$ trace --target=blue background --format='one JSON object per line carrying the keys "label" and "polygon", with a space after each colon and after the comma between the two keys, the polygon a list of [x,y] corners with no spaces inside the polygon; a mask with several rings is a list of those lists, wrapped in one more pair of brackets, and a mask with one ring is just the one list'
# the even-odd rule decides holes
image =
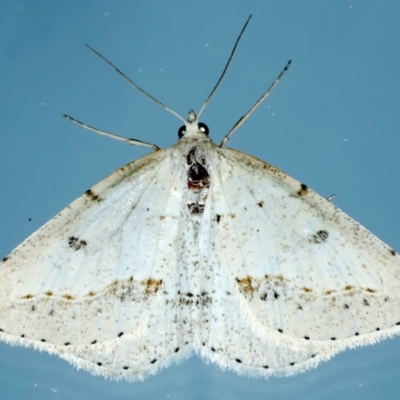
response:
{"label": "blue background", "polygon": [[[395,249],[400,250],[400,188],[399,182],[400,116],[400,5],[398,1],[366,0],[298,1],[216,0],[80,1],[2,0],[0,12],[0,255],[4,256],[30,234],[87,189],[124,164],[148,153],[148,149],[128,146],[81,129],[62,118],[64,112],[104,130],[170,147],[176,140],[180,121],[153,104],[134,90],[106,65],[83,46],[88,43],[105,55],[141,86],[184,117],[190,108],[198,110],[217,80],[240,30],[249,14],[254,14],[227,76],[203,117],[217,143],[274,80],[289,58],[293,60],[292,67],[269,99],[231,140],[229,146],[258,157],[280,168],[326,197],[336,193],[334,203]],[[67,363],[44,353],[0,344],[0,399],[28,398],[33,399],[242,399],[398,399],[400,394],[400,337],[373,346],[345,352],[314,370],[291,378],[252,379],[225,372],[194,357],[179,365],[175,365],[144,381],[132,384],[111,382],[74,369]]]}

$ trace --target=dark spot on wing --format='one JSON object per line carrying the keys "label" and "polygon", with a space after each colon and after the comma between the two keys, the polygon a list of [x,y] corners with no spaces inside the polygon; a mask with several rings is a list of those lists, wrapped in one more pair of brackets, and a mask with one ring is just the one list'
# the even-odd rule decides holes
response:
{"label": "dark spot on wing", "polygon": [[396,251],[393,249],[389,249],[390,254],[393,256],[397,255],[396,254]]}
{"label": "dark spot on wing", "polygon": [[[176,348],[175,349],[175,353],[177,353],[178,352],[180,348],[178,347]],[[204,345],[204,344],[203,343],[203,345]]]}
{"label": "dark spot on wing", "polygon": [[148,278],[148,279],[141,282],[144,286],[145,284],[145,291],[146,295],[153,294],[157,293],[162,283],[162,279],[158,280],[152,278]]}
{"label": "dark spot on wing", "polygon": [[240,279],[238,278],[235,279],[239,286],[241,292],[247,294],[252,294],[255,290],[255,289],[252,285],[252,277],[248,276]]}
{"label": "dark spot on wing", "polygon": [[157,359],[154,359],[149,362],[152,364],[156,363]]}
{"label": "dark spot on wing", "polygon": [[278,329],[279,332],[282,333],[283,333],[283,330],[282,329]]}
{"label": "dark spot on wing", "polygon": [[68,238],[68,246],[76,251],[86,246],[87,244],[88,243],[84,240],[78,240],[80,239],[74,236],[72,236]]}
{"label": "dark spot on wing", "polygon": [[302,185],[301,183],[300,188],[297,192],[297,195],[301,197],[302,196],[306,194],[308,190],[308,189],[307,185],[303,184]]}
{"label": "dark spot on wing", "polygon": [[369,306],[369,302],[365,299],[363,299],[363,303],[365,306]]}
{"label": "dark spot on wing", "polygon": [[128,366],[124,366],[123,369],[126,370],[130,368]]}
{"label": "dark spot on wing", "polygon": [[264,201],[260,201],[259,203],[258,201],[258,205],[261,209],[263,207],[264,203]]}
{"label": "dark spot on wing", "polygon": [[70,345],[70,342],[67,342],[63,344],[66,346]]}
{"label": "dark spot on wing", "polygon": [[217,214],[216,215],[215,219],[218,225],[218,223],[219,223],[221,219],[221,215]]}
{"label": "dark spot on wing", "polygon": [[122,335],[125,333],[121,332],[118,334],[118,337],[124,336]]}
{"label": "dark spot on wing", "polygon": [[275,291],[274,292],[274,298],[277,299],[279,298],[279,294]]}
{"label": "dark spot on wing", "polygon": [[97,340],[95,340],[90,343],[93,345],[97,343]]}
{"label": "dark spot on wing", "polygon": [[98,366],[102,366],[102,363],[100,362],[97,363]]}
{"label": "dark spot on wing", "polygon": [[260,297],[261,300],[263,301],[267,300],[267,293],[265,293],[267,292],[263,293]]}
{"label": "dark spot on wing", "polygon": [[304,336],[305,341],[306,340],[310,340],[310,337],[308,336]]}
{"label": "dark spot on wing", "polygon": [[241,363],[243,362],[239,359],[235,359],[236,362]]}
{"label": "dark spot on wing", "polygon": [[90,189],[88,189],[85,193],[86,196],[90,198],[90,200],[98,202],[102,201],[102,199],[99,195],[95,193]]}
{"label": "dark spot on wing", "polygon": [[311,239],[314,243],[319,244],[326,242],[329,236],[329,234],[327,231],[323,230],[319,230],[317,233],[311,236]]}
{"label": "dark spot on wing", "polygon": [[8,260],[10,258],[7,256],[5,257],[4,257],[2,261],[4,262]]}

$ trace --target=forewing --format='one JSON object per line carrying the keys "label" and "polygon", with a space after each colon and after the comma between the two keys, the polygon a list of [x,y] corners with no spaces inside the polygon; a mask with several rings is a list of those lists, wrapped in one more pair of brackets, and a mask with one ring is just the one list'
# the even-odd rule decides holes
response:
{"label": "forewing", "polygon": [[210,190],[214,209],[211,218],[217,231],[213,244],[227,282],[234,282],[229,290],[240,299],[240,307],[236,312],[248,321],[248,327],[260,336],[275,343],[284,342],[293,344],[300,339],[304,345],[309,341],[319,341],[322,352],[335,352],[350,346],[371,343],[400,332],[400,259],[397,253],[341,211],[330,202],[275,168],[243,153],[227,149],[220,149],[215,164]]}
{"label": "forewing", "polygon": [[[0,318],[1,338],[8,342],[35,346],[51,352],[69,354],[71,358],[85,354],[94,354],[91,361],[95,361],[98,349],[113,349],[119,341],[131,336],[141,341],[147,336],[158,320],[158,328],[169,332],[167,338],[173,337],[175,327],[161,307],[169,298],[175,299],[177,260],[179,250],[176,239],[182,230],[180,215],[183,189],[182,171],[176,168],[174,152],[170,149],[153,153],[120,169],[77,199],[31,236],[4,259],[0,266]],[[149,356],[145,351],[142,357],[146,363]],[[178,347],[175,342],[170,344],[172,350]],[[151,344],[165,341],[165,337]],[[85,346],[99,346],[84,350]]]}
{"label": "forewing", "polygon": [[[150,374],[154,374],[160,369],[167,366],[172,362],[177,362],[190,355],[194,344],[198,342],[198,321],[192,317],[197,314],[199,305],[205,296],[198,291],[201,276],[199,253],[196,244],[196,231],[191,219],[186,199],[183,203],[178,200],[178,206],[182,205],[179,214],[178,235],[163,230],[162,235],[167,237],[172,235],[171,239],[176,255],[176,264],[172,265],[163,262],[161,268],[170,268],[167,275],[168,279],[162,281],[160,288],[162,294],[154,296],[150,306],[145,312],[140,315],[140,326],[120,337],[92,345],[62,347],[59,355],[72,363],[93,373],[116,379],[124,378],[129,381],[141,379]],[[134,311],[138,304],[130,306]],[[180,192],[185,195],[185,191],[181,187]]]}
{"label": "forewing", "polygon": [[[188,306],[194,304],[193,320],[198,322],[194,324],[195,331],[193,342],[196,352],[205,359],[216,363],[223,369],[229,369],[243,375],[260,376],[267,377],[273,375],[292,375],[316,366],[320,361],[329,359],[333,354],[330,349],[317,347],[314,341],[299,343],[298,339],[292,340],[292,343],[282,340],[283,335],[266,326],[261,331],[254,323],[254,318],[249,318],[247,299],[241,295],[237,281],[233,278],[236,274],[235,267],[231,261],[236,258],[232,246],[237,246],[238,242],[232,243],[222,241],[220,224],[229,214],[229,205],[225,199],[220,199],[220,189],[223,185],[216,176],[214,167],[219,165],[219,160],[214,164],[209,156],[209,170],[214,172],[211,175],[211,189],[208,194],[200,224],[197,228],[194,246],[189,244],[186,255],[191,247],[197,249],[197,256],[188,257],[188,263],[191,288],[189,293],[182,291],[183,299]],[[196,221],[197,213],[191,218]],[[222,171],[227,172],[223,166]]]}

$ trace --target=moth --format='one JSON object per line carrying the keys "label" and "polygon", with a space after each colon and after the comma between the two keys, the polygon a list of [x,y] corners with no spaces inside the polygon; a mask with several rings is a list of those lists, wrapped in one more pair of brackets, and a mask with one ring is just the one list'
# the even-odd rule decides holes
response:
{"label": "moth", "polygon": [[181,361],[193,353],[226,369],[250,376],[292,375],[316,366],[344,349],[373,343],[400,333],[400,259],[397,253],[340,210],[330,201],[276,168],[249,155],[224,147],[230,137],[271,93],[288,69],[290,61],[268,90],[217,145],[209,138],[209,129],[199,118],[223,78],[250,17],[238,37],[223,74],[199,112],[190,111],[186,120],[145,92],[95,50],[89,47],[137,89],[183,121],[176,144],[167,150],[135,139],[128,139],[88,126],[71,117],[66,118],[90,130],[135,145],[149,146],[154,150],[151,154],[127,164],[87,191],[29,237],[0,262],[0,339],[7,343],[29,346],[55,354],[77,367],[108,378],[133,381],[155,373],[172,362]]}

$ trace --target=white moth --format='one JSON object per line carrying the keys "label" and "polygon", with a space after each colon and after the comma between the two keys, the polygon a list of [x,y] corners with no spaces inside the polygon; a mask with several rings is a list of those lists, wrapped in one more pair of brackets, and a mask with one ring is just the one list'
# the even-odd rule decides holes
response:
{"label": "white moth", "polygon": [[[2,261],[0,268],[0,339],[8,343],[29,346],[56,354],[79,368],[113,379],[138,380],[194,353],[227,369],[251,376],[291,375],[311,368],[344,349],[373,343],[400,333],[400,258],[397,253],[325,199],[279,170],[246,154],[223,147],[231,135],[271,92],[289,65],[248,113],[241,118],[219,147],[208,138],[208,129],[198,118],[221,80],[222,76],[198,115],[191,111],[179,133],[180,139],[172,148],[160,150],[157,146],[131,139],[124,139],[67,118],[91,130],[135,144],[151,146],[154,152],[121,168],[87,191],[27,239]],[[228,66],[248,20],[237,41],[223,74]]]}

